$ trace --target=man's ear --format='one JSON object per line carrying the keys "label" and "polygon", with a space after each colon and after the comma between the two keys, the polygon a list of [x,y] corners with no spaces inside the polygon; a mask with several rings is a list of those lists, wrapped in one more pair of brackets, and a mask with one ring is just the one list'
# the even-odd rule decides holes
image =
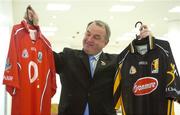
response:
{"label": "man's ear", "polygon": [[109,40],[106,40],[105,44],[107,45],[109,42]]}

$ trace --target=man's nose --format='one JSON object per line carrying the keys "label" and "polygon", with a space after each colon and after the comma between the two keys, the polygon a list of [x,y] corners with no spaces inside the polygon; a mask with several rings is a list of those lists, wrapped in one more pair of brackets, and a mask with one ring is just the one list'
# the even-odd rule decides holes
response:
{"label": "man's nose", "polygon": [[92,41],[92,36],[89,36],[85,39],[87,39],[87,41]]}

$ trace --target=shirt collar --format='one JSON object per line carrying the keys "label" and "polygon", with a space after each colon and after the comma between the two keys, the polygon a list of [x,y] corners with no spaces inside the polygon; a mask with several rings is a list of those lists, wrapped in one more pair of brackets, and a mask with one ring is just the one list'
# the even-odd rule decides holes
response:
{"label": "shirt collar", "polygon": [[89,58],[93,57],[97,60],[99,60],[100,54],[101,56],[102,51],[100,52],[99,53],[95,55],[89,56]]}
{"label": "shirt collar", "polygon": [[29,24],[28,24],[26,20],[22,20],[21,23],[28,32],[30,32],[30,29],[35,30],[37,30],[38,35],[37,33],[38,37],[36,37],[39,38],[39,37],[42,38],[43,38],[41,33],[40,28],[39,26],[33,26]]}
{"label": "shirt collar", "polygon": [[142,39],[142,40],[135,39],[130,43],[129,48],[130,52],[133,53],[137,52],[136,48],[134,47],[137,45],[143,45],[147,44],[148,46],[148,50],[153,50],[155,48],[154,37],[153,38],[151,34],[150,37]]}

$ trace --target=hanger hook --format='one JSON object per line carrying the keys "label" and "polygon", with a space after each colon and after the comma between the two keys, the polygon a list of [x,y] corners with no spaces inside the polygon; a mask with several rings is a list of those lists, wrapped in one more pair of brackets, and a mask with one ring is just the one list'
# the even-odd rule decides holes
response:
{"label": "hanger hook", "polygon": [[139,23],[141,27],[143,24],[141,21],[139,21],[135,23],[135,27],[136,29]]}
{"label": "hanger hook", "polygon": [[[139,31],[140,31],[140,27],[144,24],[141,21],[139,21],[135,23],[135,28],[137,28],[138,26],[139,25]],[[139,39],[139,36],[136,34],[136,39]],[[140,24],[140,25],[139,24]]]}

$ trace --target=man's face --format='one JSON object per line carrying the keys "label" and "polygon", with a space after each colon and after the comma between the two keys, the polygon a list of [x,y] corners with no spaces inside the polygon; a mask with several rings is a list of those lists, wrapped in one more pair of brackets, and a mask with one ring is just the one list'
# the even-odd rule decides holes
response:
{"label": "man's face", "polygon": [[83,50],[89,55],[95,55],[97,54],[107,45],[108,41],[108,39],[107,41],[105,37],[106,35],[106,31],[104,27],[101,27],[97,25],[94,23],[93,23],[87,28],[83,41]]}

